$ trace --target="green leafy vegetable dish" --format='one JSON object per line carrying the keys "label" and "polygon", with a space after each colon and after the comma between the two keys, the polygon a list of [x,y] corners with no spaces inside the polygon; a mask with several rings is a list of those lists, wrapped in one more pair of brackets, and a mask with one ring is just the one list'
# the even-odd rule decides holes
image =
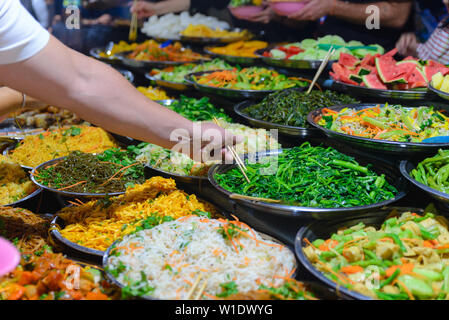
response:
{"label": "green leafy vegetable dish", "polygon": [[214,60],[200,64],[186,64],[175,66],[165,68],[161,70],[157,69],[153,69],[150,74],[156,79],[161,80],[177,83],[185,83],[185,76],[190,73],[213,70],[221,70],[230,69],[234,68],[223,60],[219,59],[214,59]]}
{"label": "green leafy vegetable dish", "polygon": [[303,250],[305,255],[313,265],[327,277],[340,285],[374,299],[393,300],[405,300],[428,299],[445,300],[449,299],[449,234],[446,219],[429,212],[423,215],[419,215],[413,212],[406,212],[398,215],[391,216],[378,228],[360,223],[346,229],[339,230],[328,239],[318,239],[312,242],[307,239],[302,239],[308,244]]}
{"label": "green leafy vegetable dish", "polygon": [[63,191],[81,193],[109,193],[124,192],[128,186],[143,183],[145,180],[143,165],[135,161],[135,157],[131,152],[123,151],[118,148],[107,149],[103,154],[95,155],[76,151],[71,153],[55,164],[41,169],[34,174],[36,181],[47,187]]}
{"label": "green leafy vegetable dish", "polygon": [[298,89],[288,89],[278,92],[272,93],[263,99],[260,103],[244,108],[242,112],[255,119],[277,124],[298,127],[307,127],[311,126],[307,122],[307,115],[312,111],[316,109],[341,104],[347,104],[360,103],[358,101],[349,96],[344,94],[340,94],[330,90],[320,91],[313,90],[308,94]]}
{"label": "green leafy vegetable dish", "polygon": [[191,98],[181,95],[178,100],[174,100],[171,104],[166,106],[184,117],[192,121],[209,121],[214,119],[214,117],[218,119],[222,119],[230,123],[234,121],[229,116],[225,112],[223,108],[216,107],[210,102],[208,97],[204,97],[200,99]]}
{"label": "green leafy vegetable dish", "polygon": [[248,183],[240,170],[235,168],[223,173],[215,174],[215,180],[221,187],[233,193],[254,197],[279,200],[287,204],[305,207],[326,208],[335,208],[365,206],[393,199],[398,192],[396,188],[387,182],[384,175],[378,175],[368,167],[361,166],[354,158],[343,154],[332,148],[313,147],[307,142],[300,146],[285,150],[277,156],[264,157],[258,163],[249,163],[247,158],[245,162],[247,168],[246,174],[251,182]]}

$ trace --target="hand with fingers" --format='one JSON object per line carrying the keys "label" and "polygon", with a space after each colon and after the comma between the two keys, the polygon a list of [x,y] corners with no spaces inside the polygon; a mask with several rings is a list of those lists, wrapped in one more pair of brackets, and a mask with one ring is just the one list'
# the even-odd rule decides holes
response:
{"label": "hand with fingers", "polygon": [[417,49],[419,45],[418,39],[417,39],[416,35],[412,32],[408,33],[406,33],[402,34],[400,38],[396,44],[396,48],[398,49],[399,54],[400,54],[405,57],[406,56],[416,56],[417,54]]}
{"label": "hand with fingers", "polygon": [[138,19],[146,18],[154,15],[158,15],[158,7],[156,3],[141,1],[137,1],[137,2],[131,4],[130,12],[133,14],[137,14]]}
{"label": "hand with fingers", "polygon": [[331,11],[335,1],[333,0],[305,0],[305,6],[301,10],[292,14],[288,16],[288,18],[300,21],[312,21],[317,20],[324,16],[328,15]]}
{"label": "hand with fingers", "polygon": [[218,125],[211,122],[203,122],[199,123],[194,123],[190,133],[182,129],[172,133],[171,140],[179,142],[171,150],[184,153],[191,157],[194,161],[199,162],[219,161],[220,162],[232,163],[234,159],[232,153],[228,150],[227,146],[233,146],[243,141],[243,137],[234,135]]}

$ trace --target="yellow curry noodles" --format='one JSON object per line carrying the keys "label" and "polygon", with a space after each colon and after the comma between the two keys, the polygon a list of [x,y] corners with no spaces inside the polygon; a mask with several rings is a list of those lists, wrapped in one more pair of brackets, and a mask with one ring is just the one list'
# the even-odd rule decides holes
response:
{"label": "yellow curry noodles", "polygon": [[347,229],[340,230],[328,239],[318,239],[310,243],[307,239],[303,239],[308,245],[304,249],[304,253],[311,263],[328,278],[349,289],[375,299],[394,300],[434,299],[443,300],[449,300],[449,234],[446,221],[443,217],[428,213],[422,216],[411,212],[406,212],[399,216],[390,217],[378,229],[360,223]]}
{"label": "yellow curry noodles", "polygon": [[15,149],[7,155],[12,159],[18,163],[25,166],[34,167],[44,162],[61,157],[66,156],[73,151],[79,151],[89,153],[100,153],[111,148],[118,147],[113,138],[104,130],[98,127],[82,126],[73,126],[69,128],[63,128],[53,131],[49,131],[39,134],[26,136]]}
{"label": "yellow curry noodles", "polygon": [[91,201],[81,205],[76,205],[62,209],[58,214],[66,222],[66,227],[60,231],[62,236],[77,244],[94,249],[104,251],[116,240],[134,231],[141,225],[143,220],[149,217],[169,217],[175,219],[192,214],[195,210],[214,213],[214,208],[209,205],[198,200],[195,195],[189,195],[176,188],[175,180],[158,177],[153,177],[143,184],[128,188],[125,194],[115,198]]}
{"label": "yellow curry noodles", "polygon": [[0,205],[5,205],[13,203],[27,196],[36,190],[36,187],[30,179],[28,175],[20,165],[14,162],[1,154],[0,159]]}

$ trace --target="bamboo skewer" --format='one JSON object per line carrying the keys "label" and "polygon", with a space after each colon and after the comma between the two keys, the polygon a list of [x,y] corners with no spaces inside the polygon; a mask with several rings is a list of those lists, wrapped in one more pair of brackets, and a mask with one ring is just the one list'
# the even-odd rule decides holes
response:
{"label": "bamboo skewer", "polygon": [[331,56],[335,53],[335,49],[331,46],[327,54],[322,62],[309,87],[306,93],[306,94],[310,94],[310,93],[316,82],[326,66]]}
{"label": "bamboo skewer", "polygon": [[242,200],[246,200],[259,201],[271,203],[280,203],[281,201],[282,200],[278,200],[266,198],[254,197],[237,194],[232,194],[228,197],[231,199]]}

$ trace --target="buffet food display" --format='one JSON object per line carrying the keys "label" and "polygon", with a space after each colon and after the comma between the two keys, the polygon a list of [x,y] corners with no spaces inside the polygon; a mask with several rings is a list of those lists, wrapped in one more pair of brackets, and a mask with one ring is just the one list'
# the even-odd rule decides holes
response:
{"label": "buffet food display", "polygon": [[[151,38],[133,43],[121,41],[93,49],[90,54],[106,63],[128,65],[135,76],[133,83],[142,95],[192,121],[195,126],[215,124],[238,138],[228,152],[234,162],[224,163],[214,150],[214,160],[199,162],[178,150],[109,132],[60,107],[50,106],[40,109],[20,109],[0,123],[0,237],[8,239],[21,253],[20,264],[10,273],[0,276],[0,300],[100,300],[133,299],[229,300],[314,300],[328,297],[318,287],[335,299],[424,300],[449,300],[449,232],[446,217],[449,200],[449,106],[449,67],[435,61],[399,56],[397,51],[332,35],[286,43],[261,41],[261,36],[206,15],[183,13],[151,16],[140,31]],[[304,7],[304,1],[231,0],[228,10],[237,18],[248,19],[268,6],[285,16]],[[82,284],[75,288],[70,285],[70,269],[79,274]],[[313,81],[315,69],[320,69],[322,76]],[[324,61],[331,48],[337,50]],[[407,203],[411,207],[395,207]]]}

